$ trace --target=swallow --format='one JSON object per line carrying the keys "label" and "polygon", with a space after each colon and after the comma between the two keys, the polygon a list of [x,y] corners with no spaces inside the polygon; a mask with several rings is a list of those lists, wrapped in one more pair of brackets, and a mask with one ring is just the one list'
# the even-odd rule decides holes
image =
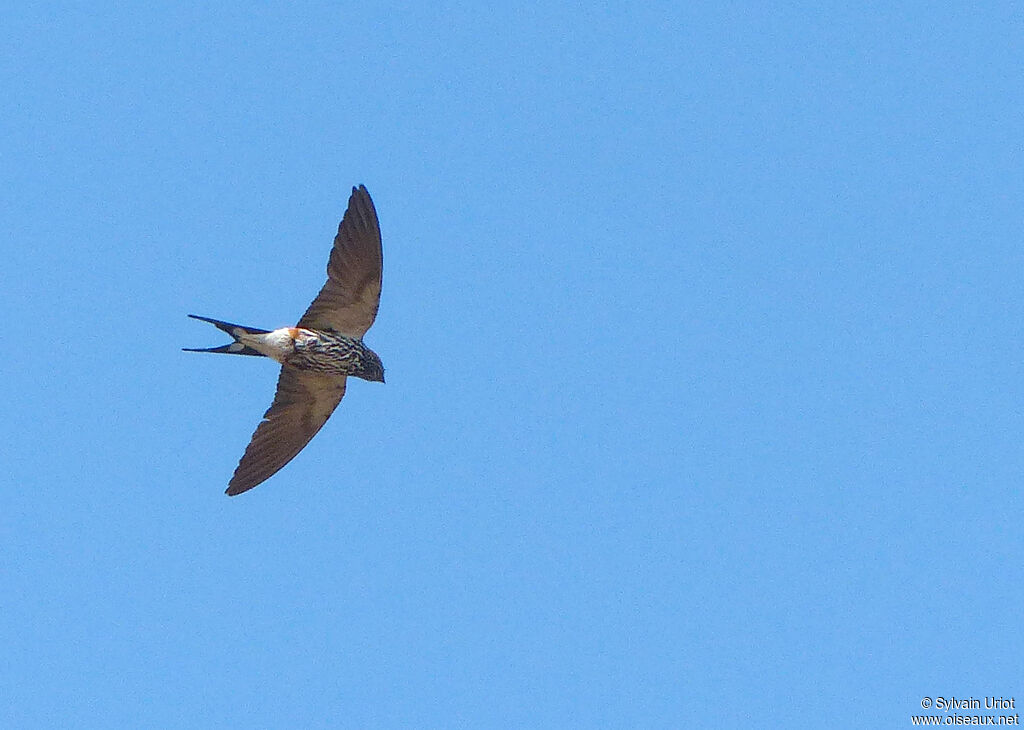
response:
{"label": "swallow", "polygon": [[234,497],[266,481],[296,456],[322,427],[344,397],[348,376],[384,383],[384,369],[379,356],[365,345],[362,338],[373,323],[379,307],[382,276],[382,248],[380,228],[375,208],[365,186],[354,187],[328,259],[326,282],[295,327],[264,330],[195,315],[189,317],[212,324],[233,338],[231,344],[210,348],[182,348],[186,351],[269,357],[282,364],[274,400],[255,431],[227,487],[226,494]]}

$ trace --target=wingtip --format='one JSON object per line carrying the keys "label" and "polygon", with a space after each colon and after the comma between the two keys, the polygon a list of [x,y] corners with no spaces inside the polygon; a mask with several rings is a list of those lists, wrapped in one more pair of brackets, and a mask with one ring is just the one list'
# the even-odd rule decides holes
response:
{"label": "wingtip", "polygon": [[230,497],[239,495],[249,490],[258,485],[259,484],[253,484],[241,486],[229,482],[229,486],[225,489],[225,494]]}

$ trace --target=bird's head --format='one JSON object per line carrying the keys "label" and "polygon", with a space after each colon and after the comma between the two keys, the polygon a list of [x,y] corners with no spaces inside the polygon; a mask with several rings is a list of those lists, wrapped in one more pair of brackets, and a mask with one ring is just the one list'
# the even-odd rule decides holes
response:
{"label": "bird's head", "polygon": [[377,354],[367,348],[363,357],[360,370],[356,375],[359,377],[371,382],[379,382],[384,383],[384,369],[381,360]]}

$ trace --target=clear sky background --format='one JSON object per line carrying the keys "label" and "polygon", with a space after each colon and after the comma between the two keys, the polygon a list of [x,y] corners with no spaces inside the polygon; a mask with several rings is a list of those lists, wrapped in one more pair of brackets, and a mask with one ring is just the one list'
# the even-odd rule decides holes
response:
{"label": "clear sky background", "polygon": [[[0,537],[0,725],[90,727],[908,727],[924,696],[1007,696],[1024,703],[1023,418],[1024,16],[1009,3],[635,3],[16,4],[5,9],[0,80],[0,304],[4,317]],[[305,452],[258,489],[231,500],[222,493],[273,392],[278,370],[272,361],[180,352],[226,342],[190,312],[266,328],[293,324],[324,281],[327,253],[353,184],[367,184],[383,226],[385,270],[381,311],[366,340],[387,366],[387,385],[351,381],[343,404]]]}

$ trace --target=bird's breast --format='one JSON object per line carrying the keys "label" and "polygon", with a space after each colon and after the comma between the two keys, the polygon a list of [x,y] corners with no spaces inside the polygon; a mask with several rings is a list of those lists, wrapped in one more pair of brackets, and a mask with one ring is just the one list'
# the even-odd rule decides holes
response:
{"label": "bird's breast", "polygon": [[286,364],[304,370],[334,375],[350,375],[360,368],[363,348],[357,340],[341,335],[299,329],[300,335],[293,338],[294,350],[285,360]]}

